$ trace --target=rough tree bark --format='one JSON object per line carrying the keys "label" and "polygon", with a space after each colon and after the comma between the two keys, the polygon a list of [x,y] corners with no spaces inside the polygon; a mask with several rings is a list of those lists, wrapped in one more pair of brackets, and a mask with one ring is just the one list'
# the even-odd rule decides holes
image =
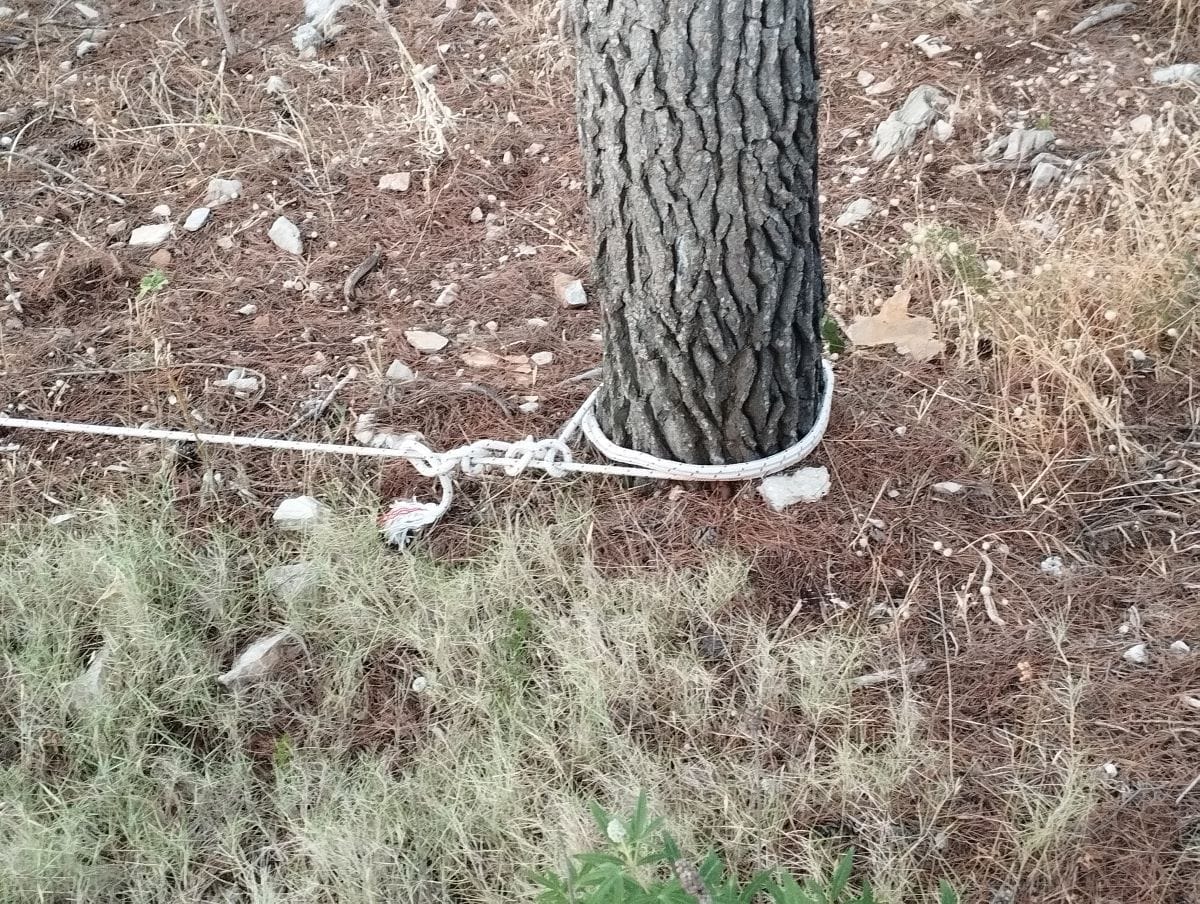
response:
{"label": "rough tree bark", "polygon": [[613,439],[626,446],[675,460],[704,464],[743,462],[778,452],[806,433],[815,418],[823,386],[820,357],[824,291],[818,233],[817,150],[818,79],[811,0],[570,0],[577,44],[579,120],[595,249],[594,290],[600,299],[606,343],[600,423]]}

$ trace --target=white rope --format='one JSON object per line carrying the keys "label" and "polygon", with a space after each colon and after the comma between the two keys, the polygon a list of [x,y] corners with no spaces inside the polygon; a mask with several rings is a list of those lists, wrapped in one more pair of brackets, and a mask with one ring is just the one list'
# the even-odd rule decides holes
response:
{"label": "white rope", "polygon": [[[606,436],[593,413],[600,389],[593,391],[556,437],[538,440],[531,437],[516,441],[481,440],[443,452],[435,451],[416,438],[367,429],[356,433],[365,444],[351,445],[200,432],[6,417],[0,417],[0,427],[50,432],[205,444],[360,457],[407,459],[421,475],[438,479],[442,495],[438,503],[421,503],[415,500],[399,500],[381,521],[385,534],[394,542],[402,543],[409,533],[436,522],[450,506],[454,495],[451,474],[457,470],[474,477],[495,469],[513,478],[532,468],[555,478],[575,473],[689,481],[734,481],[758,479],[789,469],[809,455],[819,443],[828,425],[835,377],[830,362],[823,361],[824,389],[815,421],[808,433],[792,446],[772,456],[750,462],[725,465],[695,465],[665,459],[619,446]],[[574,461],[570,443],[580,431],[601,455],[615,464]]]}

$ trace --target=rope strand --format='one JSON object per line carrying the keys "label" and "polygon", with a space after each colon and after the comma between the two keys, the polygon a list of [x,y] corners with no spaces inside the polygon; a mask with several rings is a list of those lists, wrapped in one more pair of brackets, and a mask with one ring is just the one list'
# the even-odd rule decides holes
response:
{"label": "rope strand", "polygon": [[[572,474],[592,474],[683,481],[742,481],[762,478],[785,470],[799,463],[816,448],[828,426],[835,378],[830,362],[824,361],[824,389],[816,418],[809,432],[792,446],[772,456],[750,462],[725,465],[696,465],[669,460],[619,446],[605,434],[593,413],[600,391],[593,391],[555,437],[537,440],[532,437],[512,442],[485,439],[439,453],[411,435],[401,436],[368,428],[355,433],[363,442],[362,446],[203,432],[5,417],[0,417],[0,428],[174,442],[188,442],[246,448],[406,460],[423,476],[439,479],[442,497],[437,504],[403,500],[396,503],[380,522],[387,538],[402,545],[411,532],[435,523],[449,507],[454,496],[451,474],[457,470],[468,476],[480,476],[494,469],[514,478],[533,468],[557,479]],[[580,431],[598,453],[614,464],[575,461],[570,446]]]}

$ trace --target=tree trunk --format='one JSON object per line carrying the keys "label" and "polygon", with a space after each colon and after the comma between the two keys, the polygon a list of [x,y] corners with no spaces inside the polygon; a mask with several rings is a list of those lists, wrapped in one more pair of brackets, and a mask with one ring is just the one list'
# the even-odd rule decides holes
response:
{"label": "tree trunk", "polygon": [[718,464],[754,460],[789,447],[808,431],[817,413],[823,386],[820,356],[824,292],[818,233],[817,150],[818,82],[811,0],[573,0],[577,42],[579,119],[595,248],[594,289],[600,299],[606,345],[600,423],[612,439],[630,448],[687,463]]}

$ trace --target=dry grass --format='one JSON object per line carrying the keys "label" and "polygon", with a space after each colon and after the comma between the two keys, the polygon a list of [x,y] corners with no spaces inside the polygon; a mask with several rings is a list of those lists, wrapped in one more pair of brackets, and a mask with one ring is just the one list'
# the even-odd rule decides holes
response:
{"label": "dry grass", "polygon": [[[557,867],[566,853],[588,845],[588,800],[624,809],[641,789],[691,850],[718,844],[739,867],[825,868],[848,846],[885,901],[921,900],[940,874],[971,890],[996,863],[1022,882],[1053,883],[1052,864],[1076,849],[1097,798],[1096,760],[1068,741],[1080,694],[1047,686],[1032,693],[1036,722],[1012,726],[995,756],[983,809],[994,826],[983,838],[957,814],[974,764],[946,738],[931,711],[939,682],[914,678],[861,687],[860,677],[897,661],[888,636],[847,619],[802,632],[779,632],[729,606],[748,581],[744,564],[719,556],[700,570],[601,573],[591,564],[585,540],[591,516],[565,504],[554,527],[512,524],[495,533],[486,553],[453,568],[381,547],[369,518],[342,518],[297,545],[178,527],[169,505],[147,501],[119,506],[99,504],[61,527],[21,525],[0,550],[0,623],[6,652],[0,698],[5,740],[0,823],[0,885],[4,897],[101,901],[250,900],[501,902],[523,896],[527,868]],[[306,653],[266,685],[231,693],[214,681],[240,646],[282,625],[302,636]],[[320,593],[290,603],[273,598],[263,576],[271,563],[308,561],[320,578]],[[73,682],[96,649],[106,649],[100,698],[80,706]]]}

